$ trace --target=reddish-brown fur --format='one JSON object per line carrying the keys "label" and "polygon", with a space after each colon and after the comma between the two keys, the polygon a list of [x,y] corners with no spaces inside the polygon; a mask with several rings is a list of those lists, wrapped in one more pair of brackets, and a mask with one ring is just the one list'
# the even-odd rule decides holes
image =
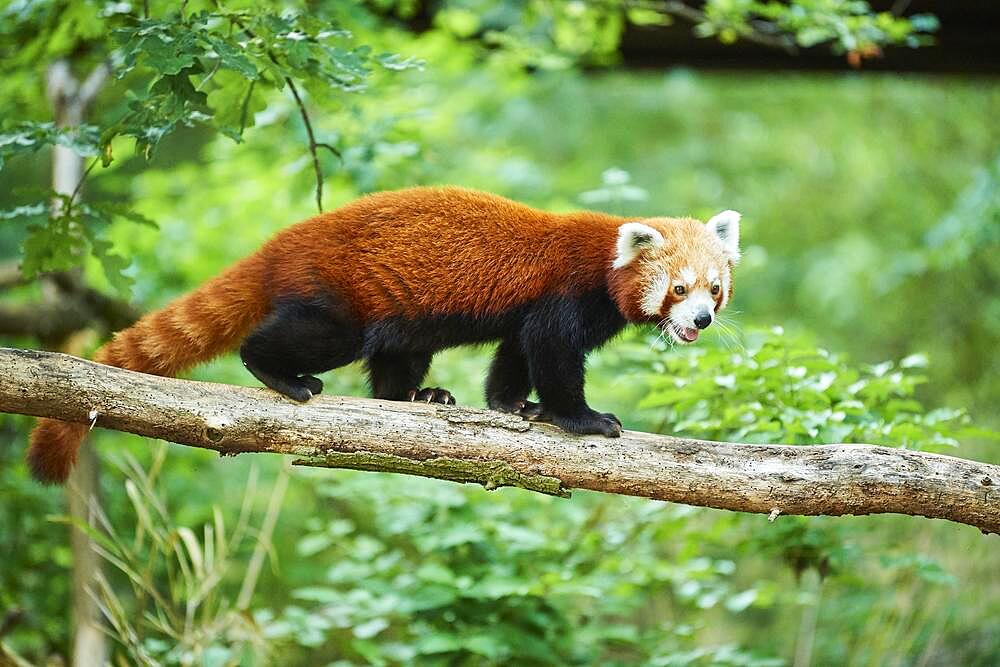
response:
{"label": "reddish-brown fur", "polygon": [[[200,362],[208,360],[235,347],[267,309],[267,303],[261,286],[265,267],[257,254],[234,265],[218,277],[193,292],[174,301],[161,310],[148,314],[131,327],[119,332],[94,355],[96,361],[121,368],[171,377]],[[41,418],[31,435],[27,458],[28,465],[36,479],[48,483],[64,483],[74,465],[79,447],[89,426]]]}
{"label": "reddish-brown fur", "polygon": [[[453,313],[494,314],[552,292],[588,290],[603,283],[613,258],[617,228],[625,219],[591,212],[552,214],[496,196],[457,188],[419,188],[374,194],[284,229],[254,254],[191,293],[146,316],[118,334],[95,354],[96,361],[131,370],[169,376],[235,348],[267,311],[272,297],[333,291],[346,300],[359,322],[366,323],[391,315],[415,316]],[[32,433],[27,459],[34,476],[43,482],[62,483],[68,476],[89,426],[42,418]],[[492,278],[502,271],[503,280]]]}
{"label": "reddish-brown fur", "polygon": [[[260,253],[267,258],[270,282],[275,294],[302,293],[338,287],[362,324],[392,315],[416,316],[454,313],[493,314],[554,291],[589,289],[602,283],[613,256],[616,231],[623,218],[587,212],[556,214],[540,211],[498,196],[456,188],[419,188],[371,195],[288,228],[266,244]],[[495,282],[491,277],[502,271],[505,280]]]}

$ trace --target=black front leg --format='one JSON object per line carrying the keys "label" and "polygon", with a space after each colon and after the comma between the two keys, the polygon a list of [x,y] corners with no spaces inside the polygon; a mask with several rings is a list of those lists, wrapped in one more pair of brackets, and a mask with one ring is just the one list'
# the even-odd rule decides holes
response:
{"label": "black front leg", "polygon": [[599,413],[588,406],[584,396],[585,350],[570,337],[544,338],[536,336],[527,338],[524,345],[528,360],[531,381],[538,393],[541,405],[537,415],[527,417],[542,421],[549,421],[569,432],[583,434],[600,434],[609,437],[620,437],[622,427],[617,417],[609,413]]}
{"label": "black front leg", "polygon": [[447,404],[452,406],[457,402],[450,391],[437,387],[419,388],[430,366],[432,355],[428,353],[397,353],[379,352],[371,356],[366,360],[373,397],[391,400]]}
{"label": "black front leg", "polygon": [[430,366],[432,355],[425,353],[401,353],[379,352],[366,359],[373,398],[393,400],[411,400],[410,391],[418,390]]}
{"label": "black front leg", "polygon": [[528,361],[521,348],[520,340],[515,337],[509,337],[502,340],[497,350],[491,365],[486,385],[486,395],[487,403],[490,408],[498,411],[520,413],[529,403],[527,399],[532,387],[529,374]]}

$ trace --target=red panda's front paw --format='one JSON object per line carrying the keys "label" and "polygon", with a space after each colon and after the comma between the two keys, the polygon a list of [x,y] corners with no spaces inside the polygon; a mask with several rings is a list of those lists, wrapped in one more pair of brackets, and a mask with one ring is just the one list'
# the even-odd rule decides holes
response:
{"label": "red panda's front paw", "polygon": [[414,402],[437,403],[447,405],[455,405],[456,401],[451,392],[441,388],[425,388],[420,390],[414,389],[409,391],[407,397],[409,401]]}
{"label": "red panda's front paw", "polygon": [[549,422],[552,420],[551,415],[545,411],[544,407],[540,403],[522,399],[506,403],[502,402],[492,404],[491,407],[499,411],[517,415],[528,421]]}
{"label": "red panda's front paw", "polygon": [[538,403],[520,398],[497,398],[490,396],[486,398],[486,404],[493,410],[519,416],[536,421],[543,414],[542,406]]}
{"label": "red panda's front paw", "polygon": [[553,419],[545,410],[541,403],[534,402],[525,400],[517,412],[521,417],[527,420],[532,421],[548,422]]}

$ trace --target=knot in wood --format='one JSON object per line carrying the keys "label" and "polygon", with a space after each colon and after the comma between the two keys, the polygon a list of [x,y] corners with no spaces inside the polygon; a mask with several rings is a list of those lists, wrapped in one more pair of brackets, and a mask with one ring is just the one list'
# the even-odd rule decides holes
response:
{"label": "knot in wood", "polygon": [[220,443],[225,438],[226,430],[230,425],[226,419],[215,417],[209,417],[205,419],[205,424],[202,432],[204,437],[210,442],[216,444]]}

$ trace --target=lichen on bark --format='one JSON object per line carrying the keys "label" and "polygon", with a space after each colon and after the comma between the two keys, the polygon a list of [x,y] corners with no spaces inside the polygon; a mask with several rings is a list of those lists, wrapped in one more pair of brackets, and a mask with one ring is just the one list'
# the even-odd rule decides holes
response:
{"label": "lichen on bark", "polygon": [[341,468],[377,472],[390,472],[408,474],[465,483],[477,483],[489,490],[505,487],[514,487],[559,497],[570,497],[570,491],[563,487],[561,480],[555,477],[522,473],[508,463],[488,460],[469,460],[446,457],[438,457],[425,460],[415,460],[400,456],[364,451],[350,453],[336,452],[326,452],[295,460],[294,465],[329,468]]}

